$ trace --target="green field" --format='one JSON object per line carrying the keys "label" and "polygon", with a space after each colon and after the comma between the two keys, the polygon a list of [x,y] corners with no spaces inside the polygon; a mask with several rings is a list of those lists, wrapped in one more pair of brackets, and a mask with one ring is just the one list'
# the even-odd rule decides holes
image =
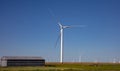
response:
{"label": "green field", "polygon": [[64,64],[56,63],[46,63],[46,65],[41,67],[40,66],[30,67],[27,66],[25,67],[20,66],[22,67],[0,67],[0,71],[120,71],[120,64],[105,63],[62,63]]}

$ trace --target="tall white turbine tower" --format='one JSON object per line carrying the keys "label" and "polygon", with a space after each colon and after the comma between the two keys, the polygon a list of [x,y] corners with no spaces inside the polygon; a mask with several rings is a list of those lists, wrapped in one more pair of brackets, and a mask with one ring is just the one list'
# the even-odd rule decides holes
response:
{"label": "tall white turbine tower", "polygon": [[63,42],[63,33],[65,28],[70,28],[70,26],[63,26],[59,21],[58,23],[60,27],[60,62],[63,63],[63,46],[64,48],[63,44],[64,40]]}

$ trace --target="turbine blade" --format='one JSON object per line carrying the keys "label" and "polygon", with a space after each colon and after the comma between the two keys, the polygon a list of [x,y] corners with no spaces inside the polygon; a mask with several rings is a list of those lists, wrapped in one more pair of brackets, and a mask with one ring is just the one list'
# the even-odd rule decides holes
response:
{"label": "turbine blade", "polygon": [[58,23],[61,29],[63,27],[61,23],[59,21]]}
{"label": "turbine blade", "polygon": [[55,14],[53,13],[52,9],[48,8],[48,11],[50,15],[54,18],[56,18]]}
{"label": "turbine blade", "polygon": [[60,39],[60,32],[55,43],[55,48],[56,48]]}
{"label": "turbine blade", "polygon": [[86,27],[86,25],[71,25],[66,27],[69,27],[67,28],[76,27]]}
{"label": "turbine blade", "polygon": [[70,28],[72,26],[63,26],[63,28]]}
{"label": "turbine blade", "polygon": [[55,22],[56,22],[60,23],[60,18],[56,16],[56,15],[53,11],[52,9],[48,8],[49,13]]}

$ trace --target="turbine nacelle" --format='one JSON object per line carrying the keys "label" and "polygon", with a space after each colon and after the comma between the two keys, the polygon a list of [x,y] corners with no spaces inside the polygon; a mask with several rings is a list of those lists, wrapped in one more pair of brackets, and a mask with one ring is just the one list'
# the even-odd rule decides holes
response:
{"label": "turbine nacelle", "polygon": [[60,27],[60,29],[69,28],[72,26],[63,26],[59,21],[58,23]]}

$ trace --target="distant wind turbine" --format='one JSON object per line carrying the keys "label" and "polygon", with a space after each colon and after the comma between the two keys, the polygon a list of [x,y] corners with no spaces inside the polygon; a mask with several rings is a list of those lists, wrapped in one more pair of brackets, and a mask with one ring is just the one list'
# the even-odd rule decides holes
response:
{"label": "distant wind turbine", "polygon": [[116,58],[114,58],[113,61],[113,63],[116,63]]}
{"label": "distant wind turbine", "polygon": [[79,62],[82,62],[82,56],[79,57]]}

